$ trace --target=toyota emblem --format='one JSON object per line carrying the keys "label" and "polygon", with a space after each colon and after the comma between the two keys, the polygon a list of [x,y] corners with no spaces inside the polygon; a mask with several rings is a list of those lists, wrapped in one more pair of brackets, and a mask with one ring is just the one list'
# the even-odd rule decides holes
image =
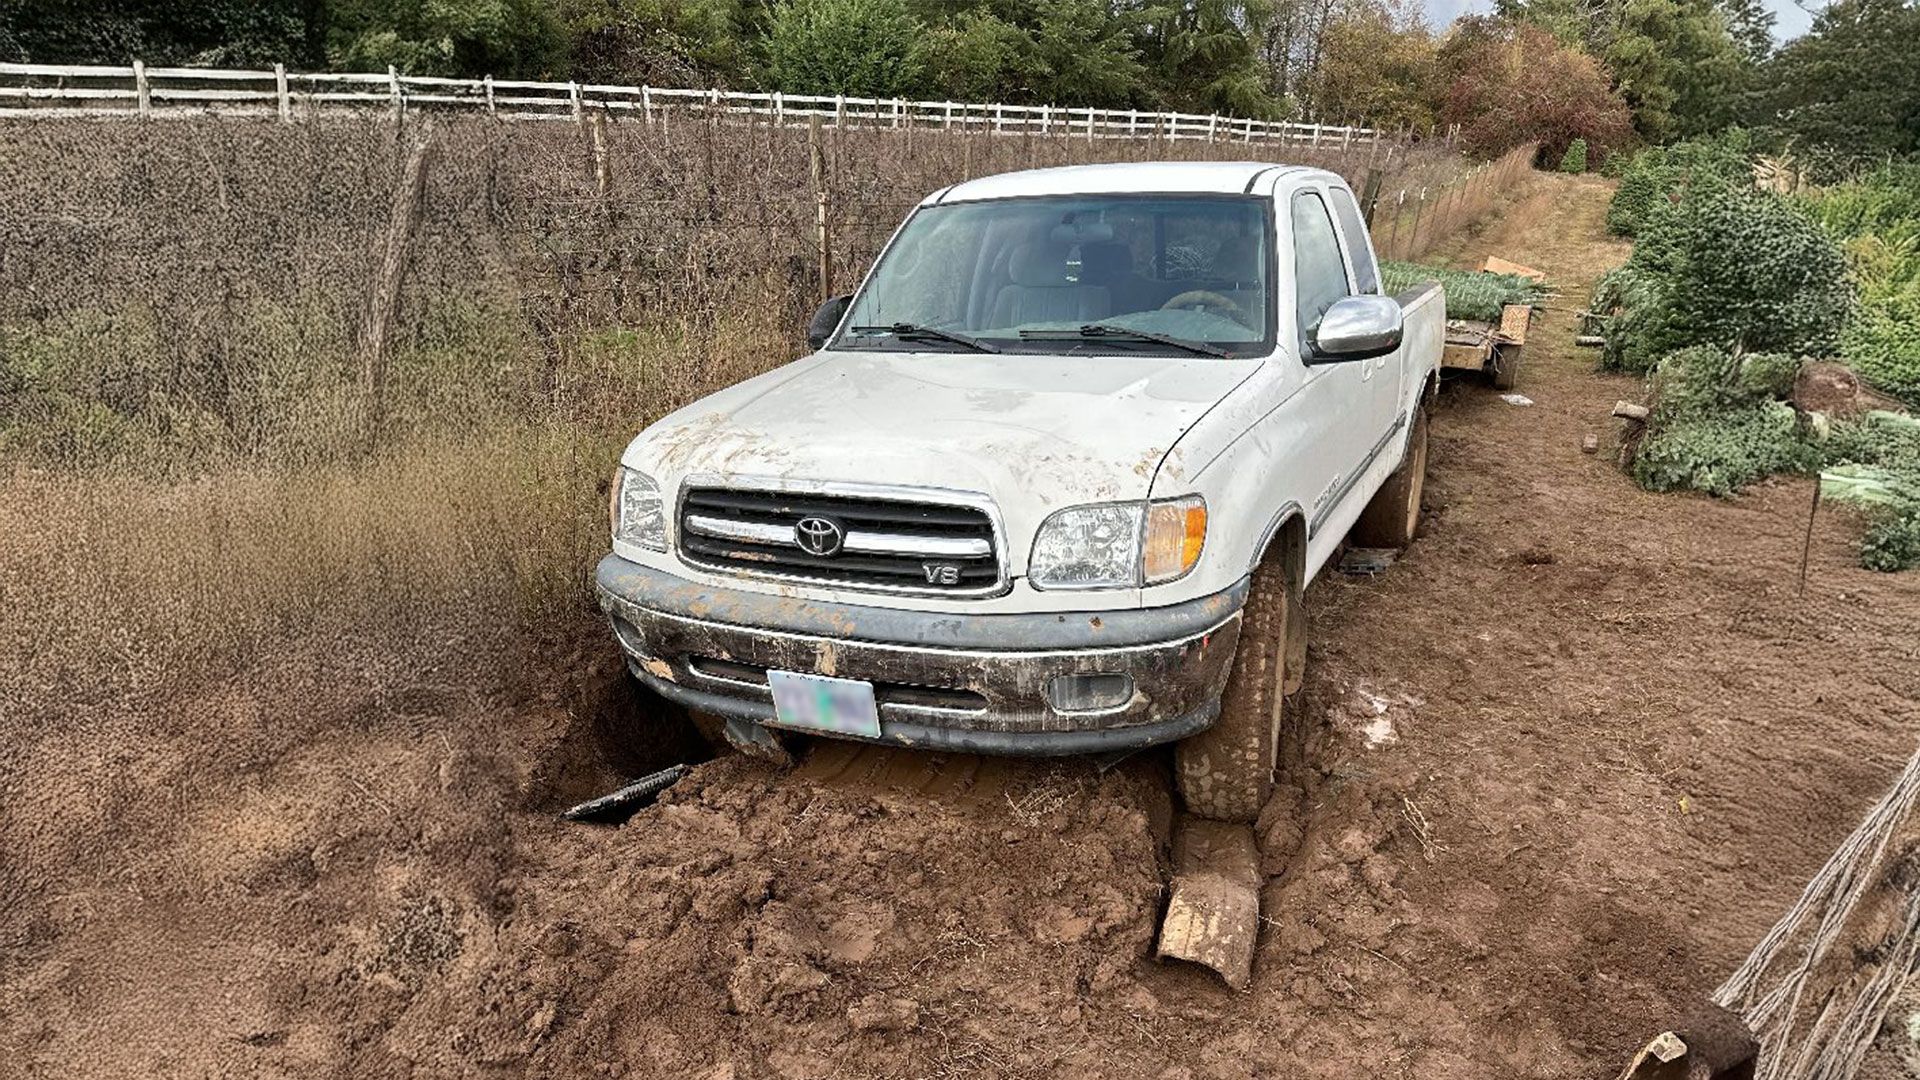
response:
{"label": "toyota emblem", "polygon": [[799,520],[794,527],[796,543],[806,553],[819,557],[829,557],[838,554],[845,542],[845,530],[838,522],[826,517],[810,516]]}

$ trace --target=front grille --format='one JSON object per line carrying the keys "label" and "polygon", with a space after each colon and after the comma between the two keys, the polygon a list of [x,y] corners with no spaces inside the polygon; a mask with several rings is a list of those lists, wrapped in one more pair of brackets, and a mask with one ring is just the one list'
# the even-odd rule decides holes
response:
{"label": "front grille", "polygon": [[[877,706],[896,706],[964,713],[983,713],[989,707],[985,696],[973,690],[879,681],[873,681]],[[768,669],[763,666],[701,656],[690,656],[687,661],[688,669],[695,675],[706,679],[755,687],[766,691],[770,700]]]}
{"label": "front grille", "polygon": [[[687,490],[680,506],[678,536],[682,558],[696,566],[731,572],[796,578],[849,587],[948,595],[984,595],[1001,591],[1004,585],[991,518],[979,507],[872,497],[698,487]],[[795,527],[804,520],[818,518],[839,530],[839,550],[823,555],[805,551]]]}

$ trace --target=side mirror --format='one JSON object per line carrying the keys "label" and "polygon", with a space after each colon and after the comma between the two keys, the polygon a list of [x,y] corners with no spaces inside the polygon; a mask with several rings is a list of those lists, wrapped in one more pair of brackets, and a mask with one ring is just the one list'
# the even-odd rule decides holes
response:
{"label": "side mirror", "polygon": [[823,348],[826,342],[832,335],[845,314],[851,299],[851,295],[842,295],[830,298],[819,307],[811,318],[807,330],[807,339],[809,347],[816,350]]}
{"label": "side mirror", "polygon": [[1330,363],[1368,359],[1391,353],[1400,346],[1404,331],[1403,310],[1393,298],[1371,295],[1345,297],[1329,308],[1313,331],[1311,355],[1305,359],[1311,364]]}

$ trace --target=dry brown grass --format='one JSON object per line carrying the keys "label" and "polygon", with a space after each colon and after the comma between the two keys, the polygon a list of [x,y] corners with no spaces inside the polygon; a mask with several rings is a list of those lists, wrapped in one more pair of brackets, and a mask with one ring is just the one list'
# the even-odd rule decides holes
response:
{"label": "dry brown grass", "polygon": [[365,461],[289,468],[240,468],[175,483],[115,474],[77,475],[20,470],[0,482],[0,647],[10,661],[0,670],[0,699],[75,707],[109,697],[164,695],[250,666],[278,642],[299,639],[348,647],[371,638],[395,643],[455,645],[468,635],[578,617],[585,573],[603,542],[604,502],[594,491],[611,452],[609,444],[566,429],[532,429],[397,447]]}
{"label": "dry brown grass", "polygon": [[[623,440],[663,412],[799,354],[802,323],[819,297],[805,132],[707,124],[505,125],[469,118],[400,126],[373,121],[16,122],[0,142],[0,655],[0,698],[55,711],[109,695],[150,695],[247,670],[283,642],[382,646],[398,663],[495,633],[554,634],[593,619],[587,574],[603,546],[603,484]],[[835,292],[848,290],[904,213],[927,192],[975,174],[1090,161],[1245,156],[1233,145],[992,137],[913,132],[829,132],[826,142]],[[365,318],[408,150],[424,137],[432,143],[375,411],[371,406]],[[1386,187],[1441,184],[1463,166],[1441,148],[1292,152],[1287,157],[1339,169],[1358,185],[1379,169]]]}

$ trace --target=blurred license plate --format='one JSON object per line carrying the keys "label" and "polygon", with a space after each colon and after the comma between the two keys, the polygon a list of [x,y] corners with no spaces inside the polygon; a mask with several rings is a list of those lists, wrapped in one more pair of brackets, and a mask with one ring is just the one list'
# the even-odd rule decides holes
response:
{"label": "blurred license plate", "polygon": [[873,684],[866,682],[800,673],[769,671],[768,676],[774,700],[777,725],[799,729],[877,738],[881,735]]}

